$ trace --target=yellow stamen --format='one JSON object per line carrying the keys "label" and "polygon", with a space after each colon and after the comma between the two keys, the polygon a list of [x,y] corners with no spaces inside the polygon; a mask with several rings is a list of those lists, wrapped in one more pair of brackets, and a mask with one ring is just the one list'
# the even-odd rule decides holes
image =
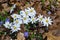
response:
{"label": "yellow stamen", "polygon": [[45,21],[48,23],[48,20]]}
{"label": "yellow stamen", "polygon": [[31,12],[33,12],[32,8],[30,11]]}
{"label": "yellow stamen", "polygon": [[32,21],[34,21],[34,18],[32,18]]}
{"label": "yellow stamen", "polygon": [[13,17],[16,18],[16,15]]}
{"label": "yellow stamen", "polygon": [[18,23],[18,20],[16,20],[16,23]]}
{"label": "yellow stamen", "polygon": [[42,20],[42,18],[39,19]]}
{"label": "yellow stamen", "polygon": [[18,27],[14,26],[14,30],[15,29]]}
{"label": "yellow stamen", "polygon": [[26,20],[26,17],[24,17],[24,20]]}
{"label": "yellow stamen", "polygon": [[25,12],[27,16],[28,13],[29,12]]}

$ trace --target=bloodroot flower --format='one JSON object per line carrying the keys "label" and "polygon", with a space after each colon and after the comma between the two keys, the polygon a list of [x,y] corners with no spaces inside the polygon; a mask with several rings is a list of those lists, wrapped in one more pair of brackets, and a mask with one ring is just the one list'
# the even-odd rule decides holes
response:
{"label": "bloodroot flower", "polygon": [[15,7],[16,9],[16,4],[14,4],[11,8],[10,12],[11,14],[14,10]]}
{"label": "bloodroot flower", "polygon": [[28,6],[29,14],[29,16],[34,17],[36,14],[36,12],[34,8],[33,7],[29,8]]}
{"label": "bloodroot flower", "polygon": [[22,29],[20,29],[20,25],[13,24],[11,27],[12,34],[13,32],[17,32],[17,31]]}
{"label": "bloodroot flower", "polygon": [[20,15],[16,14],[12,14],[11,16],[13,19],[20,18]]}
{"label": "bloodroot flower", "polygon": [[43,15],[40,14],[37,19],[38,21],[42,23],[43,21],[42,22],[43,18]]}
{"label": "bloodroot flower", "polygon": [[22,24],[22,20],[18,18],[14,20],[14,23],[19,25]]}
{"label": "bloodroot flower", "polygon": [[11,23],[7,21],[8,22],[4,22],[6,23],[2,25],[6,26],[4,27],[10,29],[11,27]]}
{"label": "bloodroot flower", "polygon": [[44,27],[45,26],[49,27],[47,26],[52,25],[52,21],[53,23],[52,18],[51,20],[49,16],[48,19],[46,16],[43,20]]}

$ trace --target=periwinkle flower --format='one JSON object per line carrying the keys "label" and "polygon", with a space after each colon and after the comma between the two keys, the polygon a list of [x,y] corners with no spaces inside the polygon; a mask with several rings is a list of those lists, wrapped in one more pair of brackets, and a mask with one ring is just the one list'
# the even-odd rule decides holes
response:
{"label": "periwinkle flower", "polygon": [[10,19],[8,18],[6,18],[5,22],[10,22]]}
{"label": "periwinkle flower", "polygon": [[0,21],[0,27],[3,23],[3,21]]}
{"label": "periwinkle flower", "polygon": [[48,11],[49,16],[51,13],[51,11]]}
{"label": "periwinkle flower", "polygon": [[24,36],[27,37],[29,36],[29,33],[28,32],[24,32]]}

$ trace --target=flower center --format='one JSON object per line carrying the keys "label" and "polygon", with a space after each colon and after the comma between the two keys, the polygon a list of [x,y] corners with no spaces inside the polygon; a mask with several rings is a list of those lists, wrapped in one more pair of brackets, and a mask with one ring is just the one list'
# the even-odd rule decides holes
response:
{"label": "flower center", "polygon": [[28,13],[29,12],[25,12],[27,16]]}
{"label": "flower center", "polygon": [[45,21],[48,23],[48,20]]}
{"label": "flower center", "polygon": [[24,20],[26,20],[26,17],[24,17]]}
{"label": "flower center", "polygon": [[34,21],[34,18],[32,18],[32,21]]}
{"label": "flower center", "polygon": [[9,27],[11,25],[8,24],[7,26]]}
{"label": "flower center", "polygon": [[40,18],[41,21],[43,18]]}
{"label": "flower center", "polygon": [[18,23],[18,20],[16,20],[16,23]]}
{"label": "flower center", "polygon": [[16,18],[16,15],[13,17]]}
{"label": "flower center", "polygon": [[32,8],[30,11],[31,12],[33,12]]}
{"label": "flower center", "polygon": [[15,29],[18,27],[14,26],[14,30]]}

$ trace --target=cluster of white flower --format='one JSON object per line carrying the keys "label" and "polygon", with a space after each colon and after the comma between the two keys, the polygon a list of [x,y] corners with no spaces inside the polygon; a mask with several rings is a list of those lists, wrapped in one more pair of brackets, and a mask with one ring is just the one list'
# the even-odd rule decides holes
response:
{"label": "cluster of white flower", "polygon": [[41,22],[42,25],[43,23],[43,26],[47,26],[47,28],[50,24],[51,26],[53,21],[52,20],[52,19],[49,18],[51,17],[43,17],[43,15],[39,15],[37,19],[40,23]]}
{"label": "cluster of white flower", "polygon": [[[38,22],[36,21],[41,22],[42,25],[43,23],[43,26],[47,26],[47,27],[52,24],[53,20],[52,22],[52,18],[51,20],[49,16],[48,18],[46,17],[42,17],[44,16],[40,14],[38,17],[34,17],[36,16],[36,10],[35,12],[34,8],[30,7],[32,8],[28,8],[23,11],[20,11],[20,15],[22,16],[23,20],[23,21],[26,25],[27,22],[27,25],[30,21],[32,24]],[[24,19],[25,19],[25,20],[24,21]]]}
{"label": "cluster of white flower", "polygon": [[35,20],[36,10],[35,12],[34,8],[30,7],[32,8],[28,8],[24,10],[20,11],[20,14],[22,19],[24,23],[25,24],[29,24],[27,23],[32,22],[32,24]]}
{"label": "cluster of white flower", "polygon": [[17,31],[22,29],[20,29],[20,24],[22,24],[22,20],[20,19],[20,15],[16,14],[12,14],[11,17],[14,19],[13,22],[10,23],[9,21],[5,22],[4,26],[9,29],[11,29],[12,33]]}
{"label": "cluster of white flower", "polygon": [[49,16],[47,19],[47,17],[43,18],[43,15],[39,15],[38,17],[35,17],[36,13],[36,11],[34,10],[35,9],[31,7],[31,8],[28,7],[27,9],[20,11],[20,14],[12,14],[11,17],[15,20],[11,23],[7,22],[5,22],[4,26],[7,28],[11,29],[13,33],[14,32],[22,29],[20,29],[20,24],[28,24],[30,21],[32,24],[38,21],[42,23],[43,25],[49,27],[47,26],[52,24],[52,21]]}

